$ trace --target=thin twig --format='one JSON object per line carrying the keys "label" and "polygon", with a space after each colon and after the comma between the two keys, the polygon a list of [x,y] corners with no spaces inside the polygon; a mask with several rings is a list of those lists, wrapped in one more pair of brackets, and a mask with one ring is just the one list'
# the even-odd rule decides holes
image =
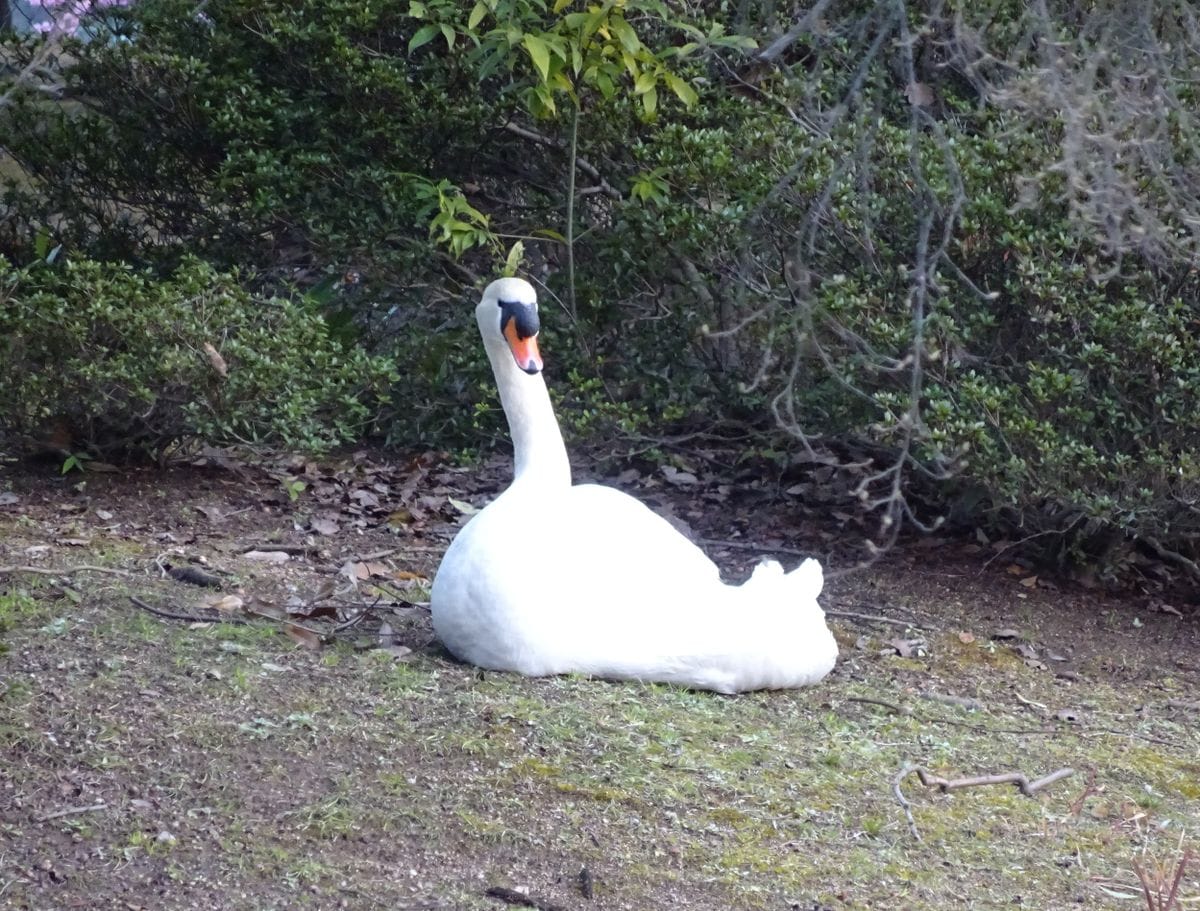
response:
{"label": "thin twig", "polygon": [[488,897],[495,898],[508,904],[534,908],[540,911],[564,911],[561,907],[552,903],[526,894],[522,892],[504,887],[493,886],[487,889],[485,893]]}
{"label": "thin twig", "polygon": [[[600,191],[611,198],[619,201],[623,198],[620,192],[605,180],[597,168],[584,158],[576,156],[575,161],[576,168],[585,172],[599,183]],[[565,144],[561,141],[541,134],[511,122],[504,125],[505,130],[517,136],[552,148],[563,149]]]}
{"label": "thin twig", "polygon": [[93,805],[72,807],[51,813],[42,815],[35,819],[39,822],[44,822],[68,816],[101,811],[107,809],[108,805],[102,801]]}
{"label": "thin twig", "polygon": [[909,763],[905,765],[893,779],[893,793],[904,810],[910,831],[916,840],[921,840],[911,810],[911,805],[900,788],[903,779],[914,772],[925,787],[936,787],[943,793],[964,788],[1014,783],[1023,795],[1032,797],[1037,791],[1074,774],[1074,769],[1065,767],[1040,778],[1030,781],[1024,774],[1017,772],[973,777],[950,780],[930,773],[921,766]]}
{"label": "thin twig", "polygon": [[134,605],[147,612],[164,619],[176,620],[189,622],[220,623],[234,625],[250,625],[252,621],[240,617],[213,615],[204,616],[167,611],[153,606],[139,598],[131,595],[129,599]]}
{"label": "thin twig", "polygon": [[826,617],[833,617],[845,619],[853,619],[899,626],[904,628],[921,629],[919,625],[910,621],[886,617],[878,615],[847,611],[833,610],[825,610]]}
{"label": "thin twig", "polygon": [[[388,548],[350,558],[357,562],[366,563],[381,560],[398,552],[399,548]],[[436,548],[428,548],[428,550],[445,551],[445,546]],[[416,548],[406,548],[406,550],[413,550]]]}
{"label": "thin twig", "polygon": [[771,546],[759,544],[752,542],[741,542],[717,539],[703,538],[698,541],[702,544],[714,547],[726,547],[736,549],[755,551],[761,554],[767,554],[776,553],[807,558],[811,557],[812,553],[793,548],[782,546]]}
{"label": "thin twig", "polygon": [[910,802],[903,793],[900,787],[902,780],[910,774],[916,767],[907,763],[895,776],[892,783],[892,791],[897,800],[901,805],[907,821],[910,833],[917,842],[922,840],[912,812]]}
{"label": "thin twig", "polygon": [[864,704],[877,705],[885,708],[898,715],[913,715],[913,710],[908,707],[903,707],[889,701],[866,697],[847,697],[846,701]]}
{"label": "thin twig", "polygon": [[291,556],[312,556],[319,555],[321,548],[315,545],[296,545],[264,542],[260,544],[243,545],[242,554],[256,551],[285,553]]}
{"label": "thin twig", "polygon": [[68,576],[80,572],[94,572],[125,577],[133,575],[129,571],[91,565],[83,565],[58,569],[18,565],[10,566],[0,566],[0,575],[10,574],[19,572],[53,576]]}

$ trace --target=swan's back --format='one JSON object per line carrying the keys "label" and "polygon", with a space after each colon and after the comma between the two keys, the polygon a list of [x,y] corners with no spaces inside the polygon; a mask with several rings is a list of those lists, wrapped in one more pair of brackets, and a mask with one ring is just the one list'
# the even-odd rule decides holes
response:
{"label": "swan's back", "polygon": [[432,600],[435,630],[455,655],[480,666],[518,671],[531,676],[575,672],[610,678],[671,682],[724,692],[803,685],[821,679],[833,665],[837,648],[816,602],[822,584],[819,565],[812,561],[786,576],[777,564],[763,564],[743,587],[723,585],[716,565],[666,521],[637,500],[611,488],[590,484],[542,494],[516,485],[469,522],[452,545],[435,582]]}

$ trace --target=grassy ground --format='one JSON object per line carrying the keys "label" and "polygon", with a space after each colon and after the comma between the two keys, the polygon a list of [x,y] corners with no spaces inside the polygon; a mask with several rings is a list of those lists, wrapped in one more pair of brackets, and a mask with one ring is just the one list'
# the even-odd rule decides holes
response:
{"label": "grassy ground", "polygon": [[[1089,596],[1020,586],[1014,577],[918,549],[832,586],[826,606],[911,619],[910,628],[853,618],[834,620],[844,657],[828,682],[806,691],[725,697],[664,687],[565,678],[532,680],[459,666],[436,647],[425,612],[404,610],[389,622],[413,652],[401,659],[349,640],[318,649],[300,648],[273,625],[192,624],[153,617],[128,603],[131,592],[154,604],[194,605],[199,594],[159,576],[152,558],[200,520],[188,504],[202,497],[233,511],[247,494],[235,485],[154,497],[109,480],[80,513],[78,492],[50,491],[0,513],[0,564],[101,565],[128,569],[131,578],[84,572],[69,578],[14,571],[0,576],[0,908],[502,909],[489,888],[520,889],[545,908],[1144,908],[1134,866],[1174,865],[1200,825],[1200,713],[1195,622]],[[235,563],[236,543],[291,531],[298,505],[254,509],[187,542],[188,551],[237,568],[235,584],[279,601],[315,590],[341,560],[390,542],[396,566],[428,574],[437,556],[381,532],[365,532],[338,554],[279,567]],[[902,782],[921,840],[915,839],[892,785],[907,762],[948,778],[1021,771],[1032,779],[1067,766],[1076,774],[1027,797],[1008,784],[941,793],[910,776]],[[1182,877],[1184,908],[1200,903],[1199,860]],[[102,523],[93,512],[102,502],[119,515]],[[1021,640],[991,638],[1003,626],[1017,629]]]}

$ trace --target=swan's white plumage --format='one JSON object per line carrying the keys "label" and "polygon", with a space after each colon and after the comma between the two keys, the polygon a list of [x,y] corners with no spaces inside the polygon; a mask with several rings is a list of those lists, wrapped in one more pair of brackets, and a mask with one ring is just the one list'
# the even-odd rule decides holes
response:
{"label": "swan's white plumage", "polygon": [[488,287],[476,313],[514,440],[516,470],[513,484],[462,529],[449,548],[435,578],[431,599],[434,628],[453,655],[478,666],[536,676],[575,672],[607,678],[670,682],[728,693],[756,689],[794,687],[817,682],[833,668],[838,648],[816,600],[824,583],[819,563],[811,559],[786,575],[775,561],[765,561],[741,587],[722,584],[717,565],[666,521],[637,500],[615,489],[591,484],[571,486],[569,463],[542,376],[521,371],[501,332],[500,301],[534,305],[534,289],[520,279],[502,279]]}

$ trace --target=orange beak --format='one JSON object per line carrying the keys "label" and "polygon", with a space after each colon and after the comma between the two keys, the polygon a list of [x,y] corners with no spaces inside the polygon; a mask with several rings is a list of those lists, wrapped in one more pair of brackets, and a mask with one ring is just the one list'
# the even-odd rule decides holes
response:
{"label": "orange beak", "polygon": [[525,338],[519,338],[515,320],[509,319],[504,328],[504,334],[518,366],[525,372],[532,375],[540,372],[543,367],[543,363],[536,340],[536,334]]}

